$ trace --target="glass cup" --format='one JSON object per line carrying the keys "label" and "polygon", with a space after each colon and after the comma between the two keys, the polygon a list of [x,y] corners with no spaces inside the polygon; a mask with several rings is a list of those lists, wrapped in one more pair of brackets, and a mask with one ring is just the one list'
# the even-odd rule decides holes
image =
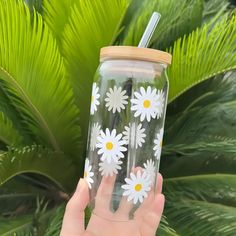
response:
{"label": "glass cup", "polygon": [[[131,219],[135,211],[144,201],[148,196],[151,191],[155,191],[156,179],[159,168],[162,145],[163,133],[168,94],[168,80],[166,72],[166,68],[171,62],[171,55],[165,52],[152,49],[122,46],[101,48],[100,63],[96,73],[92,89],[89,130],[88,137],[84,176],[89,186],[90,192],[90,206],[96,215],[109,220],[125,221]],[[112,214],[118,211],[121,205],[129,206],[129,217],[120,215],[121,216],[112,219]]]}

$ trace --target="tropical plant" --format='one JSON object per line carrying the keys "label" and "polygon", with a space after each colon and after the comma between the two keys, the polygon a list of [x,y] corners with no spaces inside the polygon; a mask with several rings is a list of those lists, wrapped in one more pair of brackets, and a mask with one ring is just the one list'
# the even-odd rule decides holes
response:
{"label": "tropical plant", "polygon": [[42,235],[51,236],[59,234],[65,204],[74,188],[78,179],[83,173],[83,165],[85,154],[91,86],[98,61],[100,48],[106,45],[137,45],[151,13],[156,10],[162,14],[162,19],[151,42],[151,47],[165,50],[173,54],[172,66],[168,70],[170,85],[170,91],[161,167],[164,178],[164,192],[166,196],[166,207],[157,235],[210,236],[236,236],[236,75],[233,71],[236,67],[236,20],[234,16],[234,7],[226,0],[98,0],[94,1],[70,0],[0,0],[0,235]]}

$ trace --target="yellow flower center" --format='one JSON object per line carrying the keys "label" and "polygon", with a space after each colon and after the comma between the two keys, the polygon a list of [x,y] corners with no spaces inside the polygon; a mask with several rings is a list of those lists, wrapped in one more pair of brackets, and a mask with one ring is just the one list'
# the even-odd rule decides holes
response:
{"label": "yellow flower center", "polygon": [[92,94],[91,98],[91,102],[95,101],[94,100],[94,96]]}
{"label": "yellow flower center", "polygon": [[161,140],[160,143],[160,147],[164,146],[163,145],[163,140]]}
{"label": "yellow flower center", "polygon": [[87,172],[85,170],[84,172],[84,178],[88,177],[87,176]]}
{"label": "yellow flower center", "polygon": [[136,184],[135,187],[135,191],[137,191],[137,192],[141,191],[142,188],[142,184]]}
{"label": "yellow flower center", "polygon": [[143,105],[144,108],[149,108],[151,105],[151,101],[149,100],[144,100]]}
{"label": "yellow flower center", "polygon": [[111,142],[107,142],[106,145],[107,150],[112,150],[113,148],[113,143]]}

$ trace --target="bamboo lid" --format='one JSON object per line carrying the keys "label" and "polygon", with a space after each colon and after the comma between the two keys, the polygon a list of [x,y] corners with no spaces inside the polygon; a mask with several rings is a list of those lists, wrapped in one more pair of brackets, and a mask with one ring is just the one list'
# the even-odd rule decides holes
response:
{"label": "bamboo lid", "polygon": [[100,52],[100,61],[102,62],[111,59],[125,59],[138,60],[152,62],[162,63],[169,64],[170,66],[172,57],[171,54],[167,53],[163,51],[147,48],[136,47],[126,46],[111,46],[107,47],[103,47]]}

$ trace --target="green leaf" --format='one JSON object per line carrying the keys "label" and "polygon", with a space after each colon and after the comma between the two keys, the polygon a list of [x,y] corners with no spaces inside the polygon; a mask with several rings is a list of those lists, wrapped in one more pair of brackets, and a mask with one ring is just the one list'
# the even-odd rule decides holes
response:
{"label": "green leaf", "polygon": [[28,5],[31,11],[33,11],[33,9],[35,9],[40,13],[42,14],[43,10],[42,6],[43,0],[24,0]]}
{"label": "green leaf", "polygon": [[51,180],[58,185],[61,189],[65,190],[70,191],[75,188],[76,178],[76,169],[71,162],[64,154],[51,151],[43,148],[39,146],[32,146],[30,147],[25,147],[22,149],[13,149],[6,153],[0,155],[0,185],[4,184],[7,181],[16,176],[20,174],[27,173],[35,173],[46,177]]}
{"label": "green leaf", "polygon": [[12,219],[10,220],[6,218],[0,218],[0,235],[3,236],[11,236],[15,235],[20,236],[33,236],[32,222],[33,220],[31,215],[27,215],[29,216],[21,216],[15,219]]}
{"label": "green leaf", "polygon": [[[236,128],[235,124],[236,122],[235,118],[236,114],[236,101],[226,101],[210,103],[209,105],[200,105],[188,110],[178,113],[177,117],[175,116],[167,122],[166,131],[165,142],[168,144],[193,144],[197,142],[207,141],[206,145],[211,146],[208,141],[215,142],[219,142],[219,144],[224,145],[223,141],[228,142],[228,148],[234,143],[235,139]],[[178,139],[175,138],[178,137]]]}
{"label": "green leaf", "polygon": [[[220,154],[232,154],[236,155],[236,139],[231,140],[229,139],[217,141],[212,142],[212,139],[208,138],[203,141],[190,144],[180,144],[166,145],[165,147],[164,154],[169,154],[169,155],[177,153],[184,155],[188,155],[192,156],[198,154],[198,155],[205,152],[210,152]],[[213,138],[217,139],[217,137],[213,137]],[[211,142],[206,142],[207,140]]]}
{"label": "green leaf", "polygon": [[1,80],[0,83],[0,112],[4,113],[5,116],[9,118],[9,121],[10,119],[12,123],[14,128],[16,129],[23,138],[24,143],[27,144],[34,142],[34,141],[33,137],[29,138],[29,133],[30,133],[27,126],[29,126],[27,124],[23,123],[23,121],[20,110],[12,104],[7,94],[3,89],[4,86],[1,84]]}
{"label": "green leaf", "polygon": [[51,188],[44,183],[37,183],[37,186],[32,186],[34,185],[26,182],[22,175],[13,178],[6,183],[0,187],[0,215],[4,217],[13,217],[19,215],[26,214],[30,214],[36,210],[36,202],[37,198],[44,198],[45,200],[53,202],[52,200],[56,199],[56,194],[58,193],[55,188]]}
{"label": "green leaf", "polygon": [[225,16],[223,15],[227,12],[227,8],[228,8],[230,4],[229,0],[205,0],[204,3],[203,20],[205,22],[212,21],[212,17],[214,22],[218,18]]}
{"label": "green leaf", "polygon": [[68,22],[71,13],[71,9],[75,1],[76,0],[59,0],[61,1],[55,0],[45,0],[43,4],[44,14],[44,19],[47,24],[52,31],[60,46],[61,42],[62,33],[63,33],[65,26]]}
{"label": "green leaf", "polygon": [[175,230],[171,228],[168,222],[166,217],[163,215],[161,219],[161,220],[160,224],[156,233],[157,236],[179,236],[175,231]]}
{"label": "green leaf", "polygon": [[40,199],[38,197],[35,203],[36,209],[30,214],[32,215],[26,214],[28,215],[24,214],[18,217],[1,217],[0,220],[0,234],[6,236],[12,236],[14,235],[25,236],[42,235],[43,229],[49,217],[56,210],[48,210],[48,202],[45,202],[44,198]]}
{"label": "green leaf", "polygon": [[78,111],[74,103],[73,94],[66,77],[62,58],[59,53],[56,43],[51,34],[47,26],[43,22],[42,17],[35,11],[31,17],[29,10],[22,1],[1,1],[0,2],[0,65],[0,79],[4,81],[4,88],[8,93],[13,104],[20,109],[24,117],[24,121],[28,124],[32,133],[38,138],[38,142],[52,148],[57,151],[63,151],[70,154],[77,154],[79,130],[78,125]]}
{"label": "green leaf", "polygon": [[236,47],[235,43],[236,31],[236,21],[234,17],[230,21],[224,20],[218,23],[212,28],[212,25],[206,25],[202,28],[195,31],[188,36],[178,40],[175,43],[174,48],[169,50],[172,55],[173,53],[172,64],[168,71],[170,83],[169,102],[171,102],[190,88],[203,81],[236,68],[236,56],[234,52]]}
{"label": "green leaf", "polygon": [[132,22],[126,30],[126,34],[124,38],[123,44],[128,45],[138,45],[143,33],[150,18],[153,12],[157,11],[161,13],[162,17],[155,33],[151,40],[150,45],[156,48],[165,49],[171,45],[176,39],[182,36],[191,32],[192,30],[201,25],[203,8],[203,0],[181,0],[177,1],[173,0],[156,0],[151,2],[149,1],[145,1],[139,11],[135,15]]}
{"label": "green leaf", "polygon": [[207,174],[203,175],[196,175],[180,177],[165,178],[165,185],[164,190],[166,197],[171,199],[173,198],[180,199],[183,197],[187,198],[203,200],[223,204],[229,206],[236,207],[236,174]]}
{"label": "green leaf", "polygon": [[164,192],[167,199],[166,202],[166,209],[165,213],[167,216],[170,224],[182,235],[196,235],[200,236],[207,235],[211,236],[222,235],[230,236],[236,234],[236,194],[236,175],[222,175],[218,174],[216,175],[194,176],[167,179],[164,185]]}
{"label": "green leaf", "polygon": [[22,142],[22,138],[18,132],[13,126],[12,122],[3,114],[5,113],[0,112],[0,141],[4,143],[6,145],[11,146],[9,145],[21,146]]}
{"label": "green leaf", "polygon": [[60,234],[62,222],[65,210],[65,204],[61,204],[55,211],[54,214],[50,217],[48,226],[45,233],[44,232],[44,236],[53,236],[58,235]]}
{"label": "green leaf", "polygon": [[63,35],[63,53],[65,57],[69,76],[72,82],[78,106],[80,109],[80,122],[82,129],[83,143],[86,143],[87,132],[91,94],[92,83],[94,74],[99,62],[99,56],[100,48],[112,44],[119,31],[119,27],[128,6],[127,0],[116,0],[112,1],[108,0],[103,0],[91,1],[93,0],[83,1],[81,0],[76,2],[71,11],[69,22],[66,26]]}

